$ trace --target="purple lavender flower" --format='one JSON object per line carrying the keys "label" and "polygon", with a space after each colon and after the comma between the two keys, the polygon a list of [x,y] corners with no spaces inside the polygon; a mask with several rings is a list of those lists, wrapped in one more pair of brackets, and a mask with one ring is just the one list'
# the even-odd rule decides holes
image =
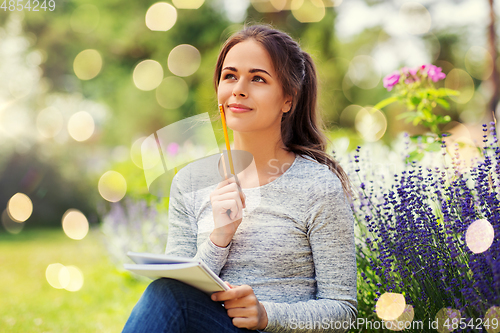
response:
{"label": "purple lavender flower", "polygon": [[[497,237],[488,250],[479,254],[470,253],[465,243],[465,235],[468,225],[479,218],[485,218],[493,225],[496,235],[500,234],[500,197],[497,192],[500,185],[500,152],[494,126],[484,126],[484,137],[483,160],[476,163],[467,176],[459,172],[448,172],[460,166],[457,156],[450,167],[425,168],[414,163],[408,163],[405,170],[395,176],[395,184],[385,188],[375,188],[366,175],[376,173],[358,166],[365,159],[359,146],[356,151],[355,163],[357,186],[360,191],[359,199],[353,202],[353,209],[358,225],[365,234],[365,247],[358,248],[358,254],[363,248],[363,256],[358,256],[358,267],[366,267],[360,281],[368,292],[359,296],[366,301],[372,301],[371,297],[385,291],[405,293],[406,304],[414,304],[415,318],[421,320],[432,319],[439,309],[446,307],[459,308],[464,318],[483,318],[488,308],[500,302],[500,241]],[[431,80],[433,75],[442,76],[428,64],[422,68],[428,72]],[[368,313],[369,308],[361,314]]]}

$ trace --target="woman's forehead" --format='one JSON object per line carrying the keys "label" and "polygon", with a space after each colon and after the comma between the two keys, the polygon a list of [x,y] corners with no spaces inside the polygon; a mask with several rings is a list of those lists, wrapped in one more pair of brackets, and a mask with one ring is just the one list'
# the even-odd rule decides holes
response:
{"label": "woman's forehead", "polygon": [[223,69],[226,67],[233,67],[237,69],[245,70],[257,68],[264,69],[267,71],[274,71],[271,59],[265,48],[259,43],[251,39],[239,43],[232,47],[228,52],[223,63]]}

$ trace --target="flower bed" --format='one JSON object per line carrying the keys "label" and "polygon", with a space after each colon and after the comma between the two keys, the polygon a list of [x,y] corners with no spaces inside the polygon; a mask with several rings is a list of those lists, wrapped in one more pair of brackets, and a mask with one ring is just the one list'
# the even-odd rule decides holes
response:
{"label": "flower bed", "polygon": [[[440,319],[440,332],[452,332],[454,318],[458,326],[456,331],[480,331],[480,327],[486,328],[488,332],[494,332],[492,320],[500,325],[500,242],[497,236],[500,231],[500,152],[493,122],[489,129],[484,125],[484,145],[481,157],[468,168],[457,152],[451,158],[446,150],[446,135],[442,141],[442,152],[426,152],[427,157],[418,162],[410,161],[408,153],[413,147],[408,139],[406,152],[399,161],[405,161],[392,170],[399,169],[391,176],[382,168],[373,168],[373,162],[364,149],[359,146],[347,168],[352,180],[360,196],[352,202],[357,224],[358,298],[360,302],[359,317],[381,320],[374,313],[378,298],[386,292],[403,294],[406,302],[405,320],[411,319],[423,321],[425,329],[433,321]],[[450,326],[444,326],[447,318]]]}

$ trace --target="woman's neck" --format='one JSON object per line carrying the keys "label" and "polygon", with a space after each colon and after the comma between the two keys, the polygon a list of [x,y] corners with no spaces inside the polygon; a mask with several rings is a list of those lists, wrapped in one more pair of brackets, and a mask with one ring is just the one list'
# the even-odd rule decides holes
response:
{"label": "woman's neck", "polygon": [[234,132],[234,145],[233,149],[246,151],[252,154],[254,161],[242,176],[250,183],[251,180],[255,182],[255,178],[259,178],[260,186],[274,180],[286,171],[295,158],[295,154],[284,149],[285,147],[281,139],[280,133],[271,136],[267,135],[256,135],[253,133],[248,133]]}

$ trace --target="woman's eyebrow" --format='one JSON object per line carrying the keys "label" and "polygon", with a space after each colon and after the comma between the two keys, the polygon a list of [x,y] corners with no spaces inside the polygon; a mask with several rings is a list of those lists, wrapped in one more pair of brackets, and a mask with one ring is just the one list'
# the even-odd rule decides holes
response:
{"label": "woman's eyebrow", "polygon": [[[254,68],[249,70],[249,73],[263,72],[264,73],[271,77],[273,76],[267,72],[267,71],[263,69]],[[238,70],[234,67],[229,67],[229,66],[222,69],[223,70],[228,70],[236,72],[238,72]]]}

